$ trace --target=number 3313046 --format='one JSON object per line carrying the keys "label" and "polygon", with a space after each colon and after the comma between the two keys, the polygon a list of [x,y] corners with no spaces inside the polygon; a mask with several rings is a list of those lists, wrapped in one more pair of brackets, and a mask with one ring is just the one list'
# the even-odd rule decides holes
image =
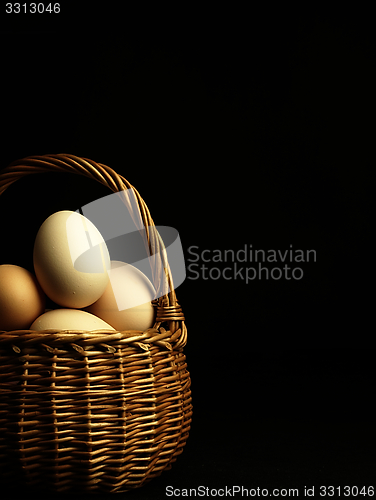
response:
{"label": "number 3313046", "polygon": [[21,13],[54,13],[56,14],[60,12],[60,3],[50,3],[46,4],[42,3],[29,3],[31,4],[23,3],[24,4],[18,3],[12,3],[8,2],[10,3],[6,3],[6,13],[12,13],[16,14]]}

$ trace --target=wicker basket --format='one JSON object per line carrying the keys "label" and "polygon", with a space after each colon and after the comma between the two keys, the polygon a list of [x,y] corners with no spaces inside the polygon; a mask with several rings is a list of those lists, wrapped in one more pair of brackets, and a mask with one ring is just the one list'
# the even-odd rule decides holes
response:
{"label": "wicker basket", "polygon": [[[182,310],[176,299],[168,263],[163,260],[170,291],[155,301],[156,319],[153,328],[146,331],[124,331],[112,333],[75,331],[0,331],[0,474],[2,486],[5,480],[58,492],[69,490],[92,492],[122,492],[139,487],[168,469],[182,451],[188,437],[192,414],[190,378],[183,349],[187,340],[187,331]],[[132,188],[136,196],[144,227],[148,228],[147,237],[151,254],[164,248],[146,205],[136,190],[121,176],[105,165],[71,155],[60,154],[29,157],[12,163],[0,173],[0,194],[15,181],[29,174],[49,172],[63,172],[83,175],[96,180],[116,192]]]}

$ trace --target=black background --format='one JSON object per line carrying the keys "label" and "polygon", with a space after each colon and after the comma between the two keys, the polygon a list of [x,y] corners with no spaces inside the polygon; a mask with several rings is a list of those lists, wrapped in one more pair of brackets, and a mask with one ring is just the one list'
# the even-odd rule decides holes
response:
{"label": "black background", "polygon": [[[246,12],[198,13],[187,22],[187,14],[169,12],[168,23],[129,15],[103,17],[99,9],[91,15],[65,10],[58,19],[27,16],[3,16],[2,47],[2,166],[25,156],[52,153],[70,153],[107,164],[128,179],[145,200],[156,224],[177,228],[187,260],[191,246],[212,250],[252,248],[316,250],[317,261],[300,265],[305,273],[301,280],[194,280],[191,273],[176,292],[185,313],[189,339],[186,351],[191,376],[194,410],[191,434],[184,451],[171,470],[128,497],[165,498],[165,488],[230,487],[237,484],[246,488],[297,487],[303,497],[303,486],[374,486],[376,481],[374,393],[374,369],[373,280],[371,272],[371,212],[376,74],[372,16],[349,13]],[[32,267],[31,253],[36,230],[49,214],[62,209],[73,210],[109,193],[103,186],[76,176],[49,174],[19,180],[0,197],[0,261]]]}

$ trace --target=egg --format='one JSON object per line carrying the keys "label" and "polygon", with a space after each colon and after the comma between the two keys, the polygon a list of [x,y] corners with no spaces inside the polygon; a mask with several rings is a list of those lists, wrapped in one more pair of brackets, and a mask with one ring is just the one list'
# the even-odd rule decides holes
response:
{"label": "egg", "polygon": [[29,271],[17,265],[5,264],[0,266],[0,329],[5,331],[29,329],[30,324],[45,310],[45,296],[41,288],[34,275]]}
{"label": "egg", "polygon": [[132,265],[117,261],[111,261],[110,277],[110,281],[102,296],[95,303],[84,309],[87,311],[101,318],[112,326],[118,331],[131,330],[139,330],[144,331],[154,325],[154,308],[151,303],[155,296],[155,290],[151,282],[142,272]]}
{"label": "egg", "polygon": [[86,331],[101,330],[115,331],[114,328],[109,325],[101,319],[85,311],[74,309],[67,309],[63,308],[61,309],[57,309],[46,312],[37,318],[30,326],[30,330],[34,330],[39,331],[51,329],[66,330],[82,330]]}
{"label": "egg", "polygon": [[37,279],[45,293],[56,304],[66,308],[83,308],[93,303],[101,296],[109,282],[110,257],[105,241],[96,227],[86,218],[77,212],[61,211],[53,214],[46,219],[39,229],[35,239],[33,256],[34,268]]}

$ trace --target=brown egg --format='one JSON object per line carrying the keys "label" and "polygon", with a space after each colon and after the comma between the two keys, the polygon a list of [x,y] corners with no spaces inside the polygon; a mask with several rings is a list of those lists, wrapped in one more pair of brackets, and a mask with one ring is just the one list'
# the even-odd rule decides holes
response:
{"label": "brown egg", "polygon": [[24,268],[15,265],[5,264],[0,266],[0,331],[3,330],[7,331],[28,329],[35,319],[43,313],[45,309],[45,296],[41,288],[34,275]]}

